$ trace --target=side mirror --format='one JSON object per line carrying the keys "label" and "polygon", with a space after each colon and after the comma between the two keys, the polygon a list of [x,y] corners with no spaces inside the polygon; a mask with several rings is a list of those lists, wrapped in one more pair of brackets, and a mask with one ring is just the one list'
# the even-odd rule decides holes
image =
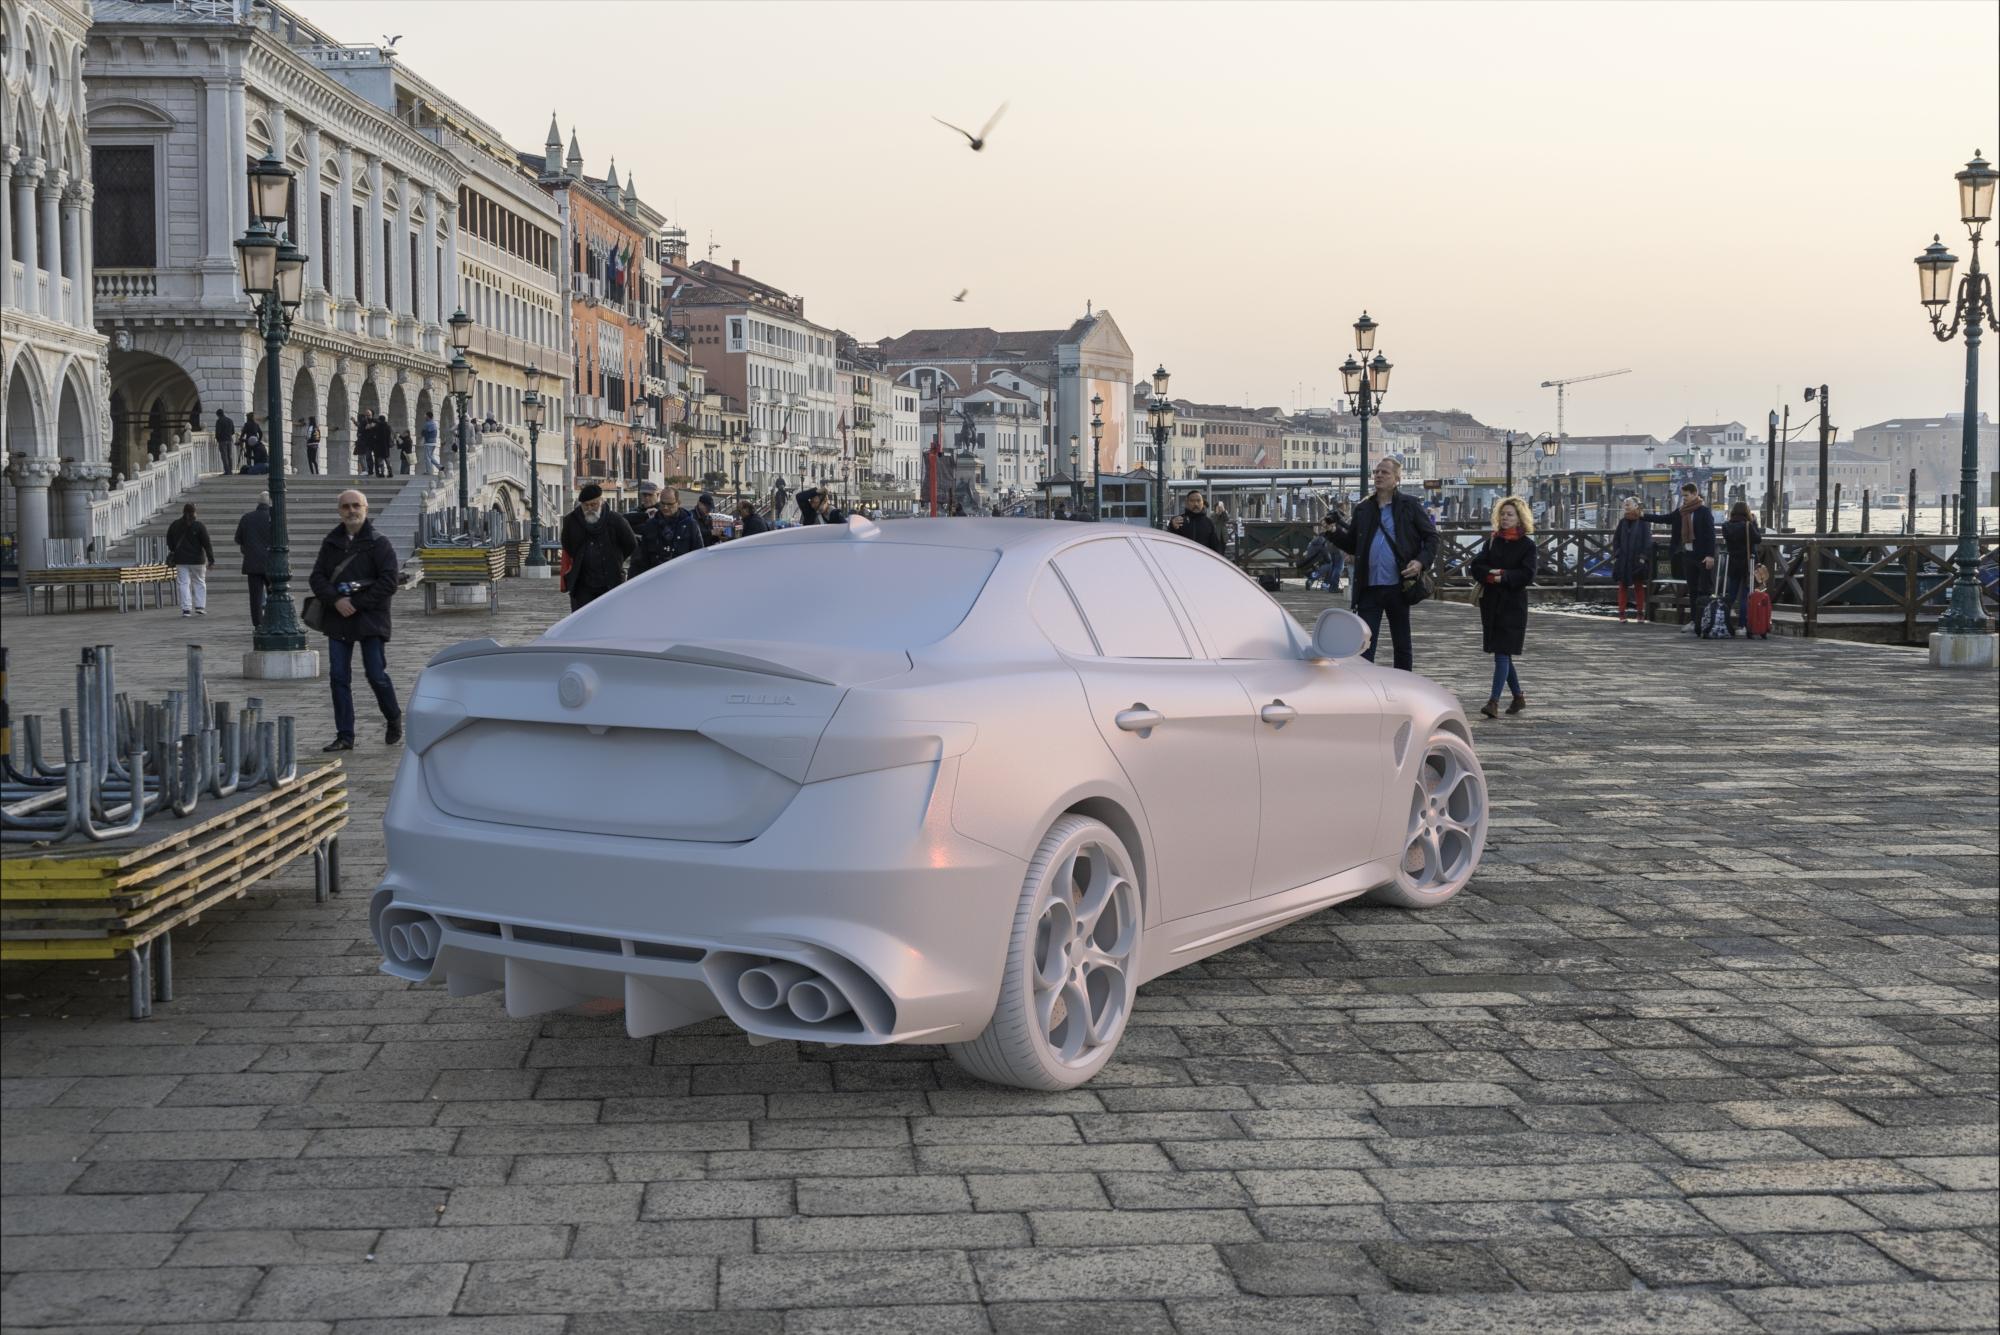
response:
{"label": "side mirror", "polygon": [[1316,620],[1312,637],[1313,645],[1311,657],[1320,660],[1342,660],[1358,656],[1367,648],[1370,636],[1366,623],[1353,612],[1342,609],[1329,609],[1322,612]]}

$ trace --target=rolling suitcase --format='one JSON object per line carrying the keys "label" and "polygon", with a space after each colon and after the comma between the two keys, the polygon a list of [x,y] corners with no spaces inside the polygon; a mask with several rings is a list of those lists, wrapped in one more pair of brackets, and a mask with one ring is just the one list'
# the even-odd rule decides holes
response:
{"label": "rolling suitcase", "polygon": [[1696,633],[1699,638],[1729,638],[1727,603],[1720,590],[1726,587],[1728,559],[1726,551],[1718,554],[1709,592],[1696,613]]}
{"label": "rolling suitcase", "polygon": [[1758,589],[1748,595],[1746,621],[1746,634],[1762,638],[1768,638],[1772,622],[1772,603],[1770,594],[1766,590]]}

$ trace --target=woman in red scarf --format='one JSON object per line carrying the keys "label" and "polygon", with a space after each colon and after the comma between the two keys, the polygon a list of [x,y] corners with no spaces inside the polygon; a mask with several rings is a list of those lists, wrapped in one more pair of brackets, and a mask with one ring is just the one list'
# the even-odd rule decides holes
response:
{"label": "woman in red scarf", "polygon": [[1532,536],[1532,519],[1526,502],[1517,497],[1506,497],[1497,504],[1494,513],[1494,530],[1467,569],[1478,586],[1483,650],[1494,656],[1494,672],[1489,699],[1479,712],[1490,719],[1500,716],[1499,699],[1503,685],[1512,691],[1512,702],[1505,712],[1518,715],[1527,705],[1513,661],[1522,651],[1528,617],[1529,588],[1535,577],[1537,551]]}

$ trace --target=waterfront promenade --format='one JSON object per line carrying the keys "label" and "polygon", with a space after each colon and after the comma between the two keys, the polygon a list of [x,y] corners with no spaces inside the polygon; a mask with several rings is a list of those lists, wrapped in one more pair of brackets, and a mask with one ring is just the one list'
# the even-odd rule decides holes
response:
{"label": "waterfront promenade", "polygon": [[[1996,828],[2000,826],[1993,677],[1927,671],[1922,651],[1820,641],[1698,642],[1669,628],[1537,614],[1520,664],[1531,705],[1524,717],[1474,723],[1497,812],[1483,870],[1454,904],[1426,914],[1353,905],[1323,913],[1147,985],[1119,1059],[1084,1090],[1043,1096],[976,1085],[929,1050],[750,1046],[724,1022],[634,1042],[614,1014],[508,1020],[491,995],[457,1000],[379,974],[365,910],[383,858],[377,818],[396,763],[362,688],[343,898],[315,907],[304,866],[179,935],[176,1000],[128,1022],[123,965],[8,968],[1,1036],[5,1329],[345,1335],[867,1332],[1737,1332],[1993,1330],[1996,1306]],[[81,643],[116,643],[123,687],[151,696],[179,683],[184,642],[203,641],[220,698],[252,693],[228,674],[248,638],[246,609],[227,596],[200,622],[161,612],[22,618],[17,597],[1,605],[16,714],[66,702]],[[565,607],[553,586],[515,580],[500,614],[421,615],[417,596],[400,598],[390,667],[404,696],[428,655],[460,637],[529,638]],[[1418,666],[1478,707],[1490,673],[1470,608],[1432,605],[1416,612]],[[323,681],[256,684],[270,711],[298,714],[302,760],[332,735]],[[1328,596],[1285,594],[1308,621]]]}

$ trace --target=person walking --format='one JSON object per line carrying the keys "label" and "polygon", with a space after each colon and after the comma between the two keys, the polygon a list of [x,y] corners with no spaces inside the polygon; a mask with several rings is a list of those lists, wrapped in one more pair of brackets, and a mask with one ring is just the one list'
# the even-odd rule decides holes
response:
{"label": "person walking", "polygon": [[1620,623],[1627,622],[1628,594],[1633,612],[1639,622],[1646,621],[1645,600],[1653,569],[1654,555],[1652,528],[1637,497],[1627,496],[1623,503],[1623,513],[1614,530],[1612,541],[1613,569]]}
{"label": "person walking", "polygon": [[1437,531],[1416,499],[1400,495],[1401,463],[1395,456],[1382,456],[1372,471],[1375,492],[1354,507],[1352,521],[1337,526],[1334,544],[1355,558],[1350,584],[1353,609],[1369,625],[1371,638],[1363,657],[1374,662],[1381,624],[1386,617],[1392,638],[1394,668],[1413,670],[1409,599],[1404,585],[1430,567],[1436,551]]}
{"label": "person walking", "polygon": [[638,540],[638,553],[633,562],[633,574],[663,565],[679,556],[702,550],[706,546],[695,514],[680,507],[677,488],[667,487],[662,491],[659,504],[645,523]]}
{"label": "person walking", "polygon": [[242,471],[246,474],[267,472],[268,468],[263,439],[263,432],[253,413],[246,413],[240,437],[244,462]]}
{"label": "person walking", "polygon": [[711,493],[703,492],[698,497],[692,512],[701,539],[704,547],[712,545],[717,541],[714,525],[714,515],[715,499]]}
{"label": "person walking", "polygon": [[1728,556],[1724,600],[1730,616],[1729,635],[1733,638],[1740,626],[1748,638],[1749,599],[1754,577],[1755,559],[1761,536],[1747,501],[1738,500],[1732,506],[1723,526],[1723,544]]}
{"label": "person walking", "polygon": [[316,476],[320,474],[320,452],[322,441],[321,432],[315,417],[307,417],[305,424],[304,440],[309,474]]}
{"label": "person walking", "polygon": [[[660,484],[649,479],[639,483],[638,488],[639,503],[637,508],[622,512],[624,519],[635,535],[641,535],[647,524],[657,511],[660,504]],[[643,546],[635,557],[631,574],[636,575],[644,568],[639,564],[644,558]]]}
{"label": "person walking", "polygon": [[439,428],[433,413],[427,411],[420,432],[420,440],[422,447],[422,471],[427,474],[437,474],[440,470],[440,463],[438,455],[439,435]]}
{"label": "person walking", "polygon": [[217,409],[213,432],[220,459],[222,473],[227,476],[235,471],[234,452],[236,426],[223,409]]}
{"label": "person walking", "polygon": [[1716,552],[1716,537],[1713,513],[1704,502],[1696,484],[1688,483],[1681,488],[1681,503],[1678,509],[1644,516],[1649,524],[1672,525],[1671,563],[1676,576],[1685,582],[1689,603],[1688,631],[1695,630],[1705,601],[1711,589]]}
{"label": "person walking", "polygon": [[1189,491],[1185,498],[1183,512],[1169,520],[1167,526],[1169,531],[1220,554],[1224,552],[1224,538],[1215,521],[1206,512],[1206,500],[1201,490]]}
{"label": "person walking", "polygon": [[370,455],[371,469],[374,476],[385,478],[391,476],[390,457],[394,447],[393,433],[386,417],[378,412],[371,420],[372,433]]}
{"label": "person walking", "polygon": [[637,550],[636,538],[622,514],[605,509],[601,485],[591,482],[579,489],[577,506],[564,518],[561,536],[562,551],[571,560],[568,588],[572,611],[577,610],[624,582],[625,561]]}
{"label": "person walking", "polygon": [[206,570],[214,561],[212,543],[207,529],[197,517],[197,507],[191,502],[183,505],[181,517],[170,525],[166,536],[169,563],[174,569],[179,606],[182,617],[205,616],[206,586]]}
{"label": "person walking", "polygon": [[372,472],[370,457],[372,445],[372,414],[366,409],[361,409],[355,416],[355,435],[352,450],[357,474],[368,475]]}
{"label": "person walking", "polygon": [[322,615],[321,628],[328,638],[329,671],[336,735],[323,752],[350,751],[355,745],[355,721],[351,682],[353,650],[360,647],[364,672],[386,725],[385,744],[394,745],[403,740],[403,718],[386,664],[386,647],[391,631],[391,603],[397,587],[398,561],[391,540],[377,532],[368,518],[368,499],[360,490],[342,491],[337,501],[340,520],[322,543],[308,582]]}
{"label": "person walking", "polygon": [[257,506],[240,517],[233,539],[241,554],[241,569],[247,580],[253,628],[260,626],[266,602],[269,553],[274,541],[274,526],[269,491],[261,493]]}
{"label": "person walking", "polygon": [[399,457],[399,474],[406,476],[411,474],[412,470],[414,450],[414,442],[410,432],[406,429],[397,435],[396,446]]}
{"label": "person walking", "polygon": [[1527,503],[1518,497],[1506,497],[1495,506],[1492,532],[1467,568],[1477,590],[1483,651],[1493,656],[1494,666],[1489,699],[1479,712],[1490,719],[1500,717],[1499,698],[1503,686],[1510,690],[1513,698],[1505,713],[1518,714],[1525,710],[1526,702],[1514,661],[1522,652],[1528,620],[1529,588],[1536,576],[1537,550],[1532,537],[1532,520]]}

